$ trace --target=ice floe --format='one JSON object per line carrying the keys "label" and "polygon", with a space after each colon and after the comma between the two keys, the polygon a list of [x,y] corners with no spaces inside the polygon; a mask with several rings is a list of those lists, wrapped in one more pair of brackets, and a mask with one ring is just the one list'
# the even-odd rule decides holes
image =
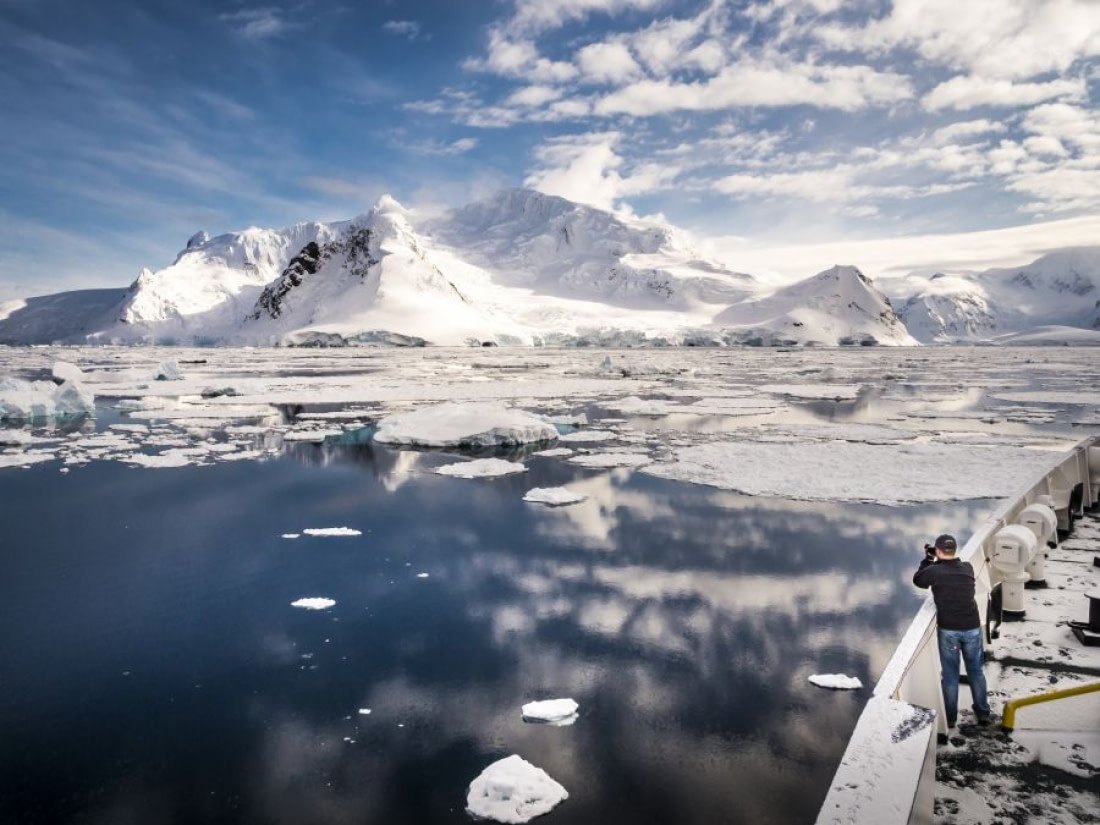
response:
{"label": "ice floe", "polygon": [[587,499],[586,495],[574,492],[562,487],[552,488],[531,488],[524,496],[524,501],[545,504],[551,506],[562,506],[581,502]]}
{"label": "ice floe", "polygon": [[676,449],[673,461],[646,466],[641,471],[662,478],[705,484],[746,494],[805,500],[851,501],[895,504],[1007,497],[1015,491],[1053,460],[1055,453],[1018,447],[921,444],[877,445],[844,442],[795,444],[789,443],[718,442]]}
{"label": "ice floe", "polygon": [[512,462],[497,458],[485,458],[439,466],[433,471],[437,474],[467,479],[496,477],[526,472],[527,468],[522,463]]}
{"label": "ice floe", "polygon": [[575,455],[567,460],[571,463],[588,468],[601,469],[618,468],[622,467],[635,468],[649,464],[651,460],[648,455],[633,453],[618,453],[606,452],[604,453],[596,453]]}
{"label": "ice floe", "polygon": [[559,442],[578,443],[607,441],[617,438],[617,434],[607,430],[579,430],[574,432],[569,433],[559,436]]}
{"label": "ice floe", "polygon": [[852,690],[862,688],[862,682],[858,677],[854,677],[841,674],[814,674],[809,677],[809,681],[813,684],[820,687],[836,690]]}
{"label": "ice floe", "polygon": [[543,770],[531,764],[518,755],[513,754],[490,765],[470,783],[467,795],[467,812],[475,817],[505,823],[525,823],[536,817],[547,813],[569,796],[564,787],[554,780]]}
{"label": "ice floe", "polygon": [[385,418],[380,421],[374,440],[381,443],[400,445],[434,447],[501,446],[555,441],[558,436],[556,428],[545,420],[529,412],[508,407],[502,403],[485,402],[481,403],[444,403]]}
{"label": "ice floe", "polygon": [[522,717],[525,721],[538,722],[559,725],[571,725],[576,721],[579,707],[578,703],[571,698],[556,699],[536,701],[524,704],[521,709]]}
{"label": "ice floe", "polygon": [[361,531],[356,529],[344,526],[346,527],[308,528],[301,531],[303,534],[318,537],[339,537],[358,536],[363,535]]}
{"label": "ice floe", "polygon": [[291,603],[291,606],[312,610],[321,610],[329,608],[336,604],[335,600],[323,597],[307,597],[298,599]]}
{"label": "ice floe", "polygon": [[95,410],[94,394],[78,382],[69,380],[57,385],[50,381],[28,381],[10,377],[0,379],[0,421],[19,421],[44,419],[93,414]]}

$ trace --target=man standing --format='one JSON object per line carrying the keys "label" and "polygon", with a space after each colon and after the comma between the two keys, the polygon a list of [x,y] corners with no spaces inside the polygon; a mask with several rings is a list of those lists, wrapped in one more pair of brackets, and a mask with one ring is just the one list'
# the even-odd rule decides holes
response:
{"label": "man standing", "polygon": [[937,537],[933,546],[925,545],[925,557],[913,577],[913,583],[920,588],[931,588],[937,614],[937,631],[941,673],[941,683],[948,728],[954,728],[957,719],[960,672],[960,654],[965,665],[973,701],[973,709],[979,724],[988,725],[991,715],[983,666],[983,647],[980,617],[975,599],[975,574],[972,565],[956,558],[957,544],[953,536],[945,534]]}

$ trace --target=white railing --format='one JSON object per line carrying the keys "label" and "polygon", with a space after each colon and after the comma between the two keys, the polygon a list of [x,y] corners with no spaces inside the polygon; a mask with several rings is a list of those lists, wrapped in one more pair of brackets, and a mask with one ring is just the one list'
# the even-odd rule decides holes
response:
{"label": "white railing", "polygon": [[[932,822],[936,733],[946,733],[936,637],[935,608],[930,595],[921,607],[884,670],[856,726],[817,819],[818,825],[829,823],[892,825]],[[1100,495],[1100,436],[1086,439],[1051,463],[1034,484],[1003,504],[974,533],[958,555],[973,565],[977,579],[976,595],[984,626],[989,592],[1001,580],[998,571],[989,564],[997,531],[1015,522],[1021,510],[1045,496],[1052,497],[1060,529],[1068,529],[1070,493],[1076,484],[1083,483],[1083,504],[1090,507]]]}

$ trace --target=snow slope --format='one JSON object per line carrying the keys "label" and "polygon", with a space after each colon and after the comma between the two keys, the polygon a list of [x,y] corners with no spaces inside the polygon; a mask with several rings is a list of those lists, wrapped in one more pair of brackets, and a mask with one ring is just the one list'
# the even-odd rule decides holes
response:
{"label": "snow slope", "polygon": [[[974,341],[1027,332],[1038,327],[1060,326],[1091,330],[1100,329],[1100,247],[1083,247],[1052,252],[1023,267],[990,269],[976,274],[932,275],[922,283],[907,279],[905,288],[915,290],[904,302],[898,314],[915,337],[924,342]],[[1025,338],[1015,338],[1021,344]]]}
{"label": "snow slope", "polygon": [[917,345],[916,341],[896,316],[889,301],[856,267],[835,266],[812,277],[780,289],[765,297],[732,305],[714,319],[714,324],[724,329],[727,337],[740,341],[757,341],[767,344],[787,343],[833,345]]}

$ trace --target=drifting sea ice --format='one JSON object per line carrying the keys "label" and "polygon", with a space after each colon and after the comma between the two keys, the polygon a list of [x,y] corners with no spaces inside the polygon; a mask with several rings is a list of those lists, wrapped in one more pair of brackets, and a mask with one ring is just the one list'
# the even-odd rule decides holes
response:
{"label": "drifting sea ice", "polygon": [[784,443],[719,442],[677,449],[674,461],[646,466],[641,472],[668,479],[704,484],[745,494],[806,500],[849,501],[893,504],[1009,497],[1056,458],[1060,453],[1019,447],[922,444],[878,445],[843,442],[790,444]]}
{"label": "drifting sea ice", "polygon": [[553,425],[533,414],[495,402],[467,403],[447,402],[407,413],[389,416],[380,421],[374,440],[381,443],[428,447],[505,446],[554,441],[559,437]]}
{"label": "drifting sea ice", "polygon": [[579,704],[571,698],[563,698],[530,702],[522,706],[522,718],[527,721],[547,723],[555,725],[571,725],[576,721]]}
{"label": "drifting sea ice", "polygon": [[301,598],[291,603],[291,606],[312,610],[321,610],[329,608],[336,604],[335,600],[329,598],[319,597],[308,597]]}
{"label": "drifting sea ice", "polygon": [[553,488],[532,488],[524,496],[524,501],[544,504],[550,506],[562,506],[581,502],[587,499],[586,495],[573,492],[563,487]]}
{"label": "drifting sea ice", "polygon": [[504,823],[525,823],[536,817],[547,813],[562,801],[568,798],[568,792],[545,772],[517,755],[513,754],[490,765],[470,784],[467,796],[467,811],[474,817],[493,820]]}
{"label": "drifting sea ice", "polygon": [[858,689],[863,686],[861,680],[857,677],[853,677],[841,674],[817,674],[809,676],[809,681],[813,684],[820,687],[837,690],[847,690]]}
{"label": "drifting sea ice", "polygon": [[329,527],[327,528],[307,528],[301,531],[303,534],[318,537],[330,537],[359,536],[363,533],[357,529],[346,527]]}
{"label": "drifting sea ice", "polygon": [[70,380],[58,385],[50,381],[27,381],[16,378],[0,378],[0,420],[30,420],[93,414],[95,409],[93,394],[78,383]]}
{"label": "drifting sea ice", "polygon": [[526,472],[527,468],[522,463],[512,462],[496,458],[485,458],[445,465],[435,468],[434,472],[438,474],[467,479],[496,477]]}

